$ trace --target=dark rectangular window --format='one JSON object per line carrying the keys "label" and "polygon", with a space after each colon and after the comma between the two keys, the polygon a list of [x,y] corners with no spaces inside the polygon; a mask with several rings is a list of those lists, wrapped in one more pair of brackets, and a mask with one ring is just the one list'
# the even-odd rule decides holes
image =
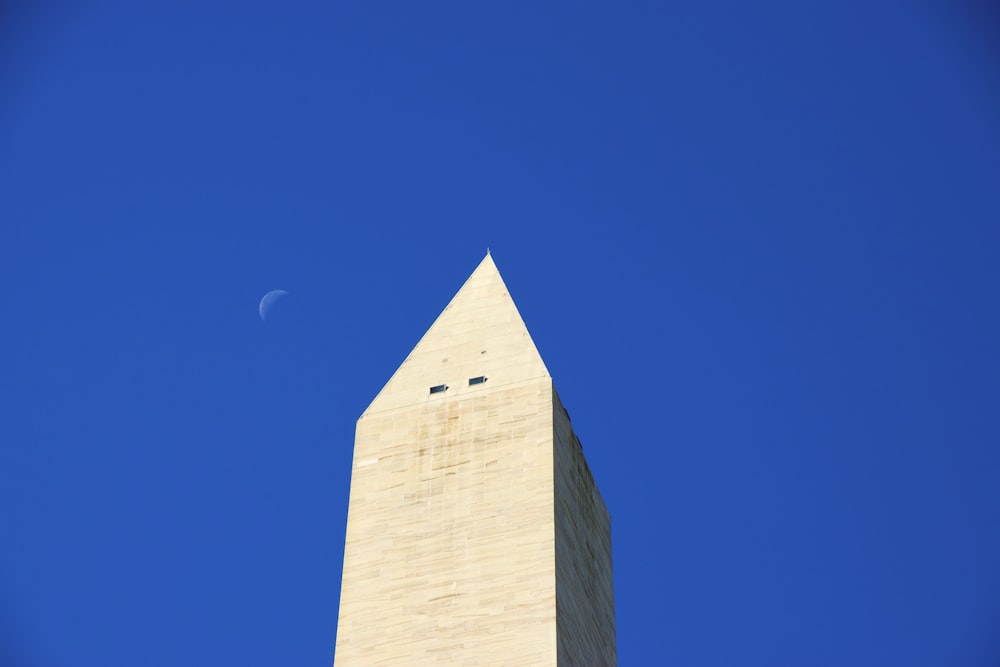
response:
{"label": "dark rectangular window", "polygon": [[447,385],[441,384],[443,385],[438,385],[430,387],[430,393],[432,394],[444,392],[448,389]]}
{"label": "dark rectangular window", "polygon": [[468,383],[470,386],[484,383],[488,379],[484,376],[474,377],[469,379]]}

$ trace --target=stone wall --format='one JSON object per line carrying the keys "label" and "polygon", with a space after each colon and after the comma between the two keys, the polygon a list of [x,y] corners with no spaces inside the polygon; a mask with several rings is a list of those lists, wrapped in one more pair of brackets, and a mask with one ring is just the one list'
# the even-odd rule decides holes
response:
{"label": "stone wall", "polygon": [[335,666],[487,665],[533,667],[556,664],[555,546],[553,536],[552,405],[551,379],[543,378],[505,386],[489,386],[481,391],[367,415],[358,422],[351,487]]}

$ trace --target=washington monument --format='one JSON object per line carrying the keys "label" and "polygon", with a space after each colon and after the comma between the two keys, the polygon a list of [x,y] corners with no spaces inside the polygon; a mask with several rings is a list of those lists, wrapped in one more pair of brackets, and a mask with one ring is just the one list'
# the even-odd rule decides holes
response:
{"label": "washington monument", "polygon": [[550,376],[489,253],[357,421],[334,665],[338,667],[464,666],[543,667],[605,667],[617,665],[609,516]]}

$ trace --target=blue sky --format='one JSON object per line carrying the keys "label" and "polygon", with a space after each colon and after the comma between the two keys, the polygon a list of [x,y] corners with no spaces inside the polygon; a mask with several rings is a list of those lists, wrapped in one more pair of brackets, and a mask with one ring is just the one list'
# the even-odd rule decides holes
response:
{"label": "blue sky", "polygon": [[[989,2],[536,3],[201,2],[14,3],[0,13],[0,275],[6,292],[0,339],[0,665],[330,665],[333,653],[354,421],[490,247],[570,413],[612,517],[620,665],[994,666],[1000,659],[1000,488],[998,252],[1000,206],[1000,21]],[[289,291],[262,323],[256,304],[272,288]]]}

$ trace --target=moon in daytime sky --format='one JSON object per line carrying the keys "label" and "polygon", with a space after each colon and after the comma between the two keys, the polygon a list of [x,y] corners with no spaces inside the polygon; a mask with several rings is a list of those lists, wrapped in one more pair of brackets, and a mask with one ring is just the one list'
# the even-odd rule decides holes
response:
{"label": "moon in daytime sky", "polygon": [[273,307],[274,303],[288,294],[288,292],[280,289],[268,291],[261,300],[259,304],[259,313],[262,321],[266,321],[269,310]]}

